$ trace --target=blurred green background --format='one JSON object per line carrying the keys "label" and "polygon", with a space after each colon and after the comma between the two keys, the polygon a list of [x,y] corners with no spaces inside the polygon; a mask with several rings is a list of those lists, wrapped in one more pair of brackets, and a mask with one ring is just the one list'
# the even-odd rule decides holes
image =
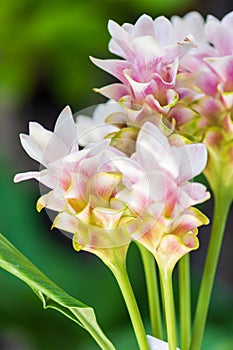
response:
{"label": "blurred green background", "polygon": [[[155,17],[162,14],[168,16],[176,14],[181,15],[191,10],[198,10],[204,15],[211,13],[219,17],[232,10],[229,0],[218,1],[170,0],[136,0],[132,1],[118,0],[90,1],[60,0],[40,1],[22,0],[1,0],[0,8],[0,179],[1,208],[0,213],[0,231],[45,273],[69,293],[95,308],[100,323],[118,349],[125,350],[137,348],[119,290],[111,274],[97,258],[86,253],[77,253],[73,251],[70,240],[57,231],[50,231],[51,224],[45,212],[37,215],[35,208],[35,203],[40,194],[38,184],[31,182],[14,185],[12,180],[15,173],[26,170],[37,169],[37,165],[27,157],[20,145],[18,138],[19,132],[27,132],[29,119],[42,123],[47,128],[52,128],[59,112],[68,103],[74,112],[89,106],[103,102],[104,98],[94,93],[93,88],[110,82],[114,79],[91,64],[89,55],[101,58],[111,57],[107,50],[109,36],[107,30],[107,21],[111,18],[119,23],[134,22],[143,12]],[[53,310],[44,311],[37,297],[22,283],[0,269],[0,350],[39,350],[44,349],[71,350],[75,349],[90,350],[98,349],[87,333]],[[221,257],[203,350],[233,350],[233,295],[231,258],[232,236],[230,230],[232,223],[231,215]],[[140,257],[136,248],[132,246],[129,253],[129,270],[133,285],[146,323],[148,318],[146,295]],[[209,234],[209,228],[200,231],[201,248],[192,255],[193,277],[193,300],[195,300]],[[212,201],[202,208],[210,217],[212,212]]]}

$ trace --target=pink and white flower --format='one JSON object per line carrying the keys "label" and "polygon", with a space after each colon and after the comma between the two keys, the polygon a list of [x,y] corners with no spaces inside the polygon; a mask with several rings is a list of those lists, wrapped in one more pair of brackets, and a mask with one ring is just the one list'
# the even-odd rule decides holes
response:
{"label": "pink and white flower", "polygon": [[[127,203],[129,209],[136,215],[137,219],[126,225],[125,229],[133,238],[142,244],[153,253],[158,263],[169,268],[174,267],[175,263],[185,254],[198,247],[197,231],[197,227],[208,223],[208,219],[199,211],[192,206],[209,199],[209,194],[206,190],[205,186],[199,183],[188,181],[202,172],[206,165],[207,159],[207,154],[206,147],[202,144],[193,144],[174,146],[170,144],[168,138],[162,134],[160,130],[150,122],[146,122],[143,126],[139,133],[136,145],[136,152],[131,156],[132,166],[125,168],[121,159],[114,159],[114,164],[123,175],[122,180],[125,186],[123,190],[117,194],[117,198]],[[135,170],[137,164],[143,171],[137,173]]]}
{"label": "pink and white flower", "polygon": [[142,109],[144,104],[150,107],[151,113],[155,112],[159,114],[165,115],[169,112],[170,108],[176,104],[178,100],[178,93],[175,89],[176,76],[178,71],[179,58],[196,45],[193,36],[185,32],[181,40],[174,39],[173,27],[170,21],[164,17],[159,17],[154,20],[150,17],[146,15],[142,15],[134,25],[126,23],[121,26],[111,20],[109,23],[109,31],[112,36],[109,46],[110,51],[124,59],[122,60],[114,59],[102,60],[91,58],[94,63],[117,78],[122,83],[116,83],[106,87],[96,90],[107,97],[117,101],[122,101],[130,108],[138,110],[139,105]]}
{"label": "pink and white flower", "polygon": [[[194,113],[193,117],[185,119],[178,129],[180,132],[193,139],[199,140],[205,143],[209,152],[209,157],[207,166],[205,170],[205,174],[212,188],[217,190],[219,180],[215,179],[221,174],[223,182],[228,184],[229,189],[229,193],[233,191],[233,179],[230,167],[232,167],[233,119],[233,30],[233,11],[220,20],[212,16],[208,16],[204,28],[204,42],[199,42],[201,48],[194,51],[192,50],[182,58],[181,64],[185,71],[179,75],[178,83],[180,87],[186,87],[193,91],[192,97],[187,99],[183,99],[183,104],[190,108]],[[173,113],[173,118],[177,120],[177,126],[179,123],[179,115]],[[185,19],[175,19],[182,24],[188,23]],[[207,38],[207,45],[205,42]]]}
{"label": "pink and white flower", "polygon": [[16,174],[14,181],[17,182],[34,178],[52,190],[45,194],[38,200],[37,209],[47,208],[59,212],[54,221],[53,226],[73,234],[76,249],[89,247],[100,248],[112,247],[129,243],[130,239],[121,233],[121,229],[116,228],[129,219],[123,216],[126,207],[120,201],[120,209],[115,198],[118,188],[122,188],[120,172],[116,172],[111,160],[117,157],[123,158],[127,157],[123,153],[114,148],[109,146],[109,140],[104,140],[98,143],[92,144],[80,151],[78,147],[76,135],[76,127],[70,109],[66,108],[61,114],[58,119],[53,133],[44,129],[38,124],[30,124],[30,135],[21,135],[21,141],[24,148],[31,157],[41,163],[46,168],[40,171]]}

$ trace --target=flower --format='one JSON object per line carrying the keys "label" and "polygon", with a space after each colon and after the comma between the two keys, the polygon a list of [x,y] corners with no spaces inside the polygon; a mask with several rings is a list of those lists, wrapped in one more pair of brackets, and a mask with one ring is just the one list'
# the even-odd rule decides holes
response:
{"label": "flower", "polygon": [[102,60],[91,58],[94,63],[117,78],[122,83],[116,83],[106,87],[96,90],[105,96],[116,101],[120,101],[125,104],[127,108],[141,112],[145,116],[145,108],[147,116],[157,113],[160,117],[168,114],[172,106],[177,104],[179,97],[179,93],[175,88],[176,78],[179,65],[179,58],[183,56],[188,51],[196,45],[193,36],[185,32],[181,40],[177,40],[174,36],[172,23],[166,18],[162,16],[152,20],[152,18],[146,15],[142,15],[134,25],[126,23],[120,26],[113,21],[109,21],[109,31],[112,36],[109,46],[111,52],[123,58],[123,60],[116,59]]}
{"label": "flower", "polygon": [[[209,195],[202,184],[187,182],[202,171],[206,163],[206,150],[204,144],[184,145],[182,140],[172,137],[168,140],[156,126],[149,122],[144,124],[135,140],[130,140],[136,152],[130,152],[130,156],[110,145],[114,139],[107,139],[88,145],[80,151],[76,139],[76,127],[69,107],[63,110],[58,119],[53,133],[34,123],[30,124],[30,135],[21,135],[22,145],[30,156],[41,163],[46,168],[38,172],[31,172],[15,175],[15,182],[34,178],[52,190],[38,199],[37,206],[38,212],[45,207],[58,212],[52,226],[71,233],[73,237],[73,243],[76,250],[84,249],[90,251],[99,253],[102,249],[128,245],[131,239],[135,239],[152,251],[157,259],[165,265],[173,265],[183,254],[198,247],[198,241],[196,237],[198,226],[207,223],[205,216],[192,206],[207,199]],[[176,251],[171,251],[170,247],[175,247]]]}
{"label": "flower", "polygon": [[[199,43],[200,49],[190,51],[181,59],[181,63],[184,68],[184,72],[179,77],[178,85],[188,87],[192,92],[192,99],[183,99],[183,103],[193,111],[194,115],[189,119],[184,120],[179,126],[179,116],[173,114],[173,118],[177,120],[178,131],[190,139],[203,142],[207,145],[209,155],[207,166],[204,172],[213,190],[216,192],[219,186],[219,181],[225,184],[228,189],[228,193],[233,197],[232,155],[233,133],[233,47],[233,36],[232,32],[233,24],[233,11],[224,17],[221,21],[212,16],[208,16],[204,27],[203,36],[204,40]],[[179,19],[178,22],[184,23],[186,19]]]}
{"label": "flower", "polygon": [[[168,343],[156,338],[149,335],[147,335],[147,338],[149,345],[150,350],[169,350]],[[179,350],[179,348],[176,349]]]}
{"label": "flower", "polygon": [[111,160],[115,158],[126,158],[125,154],[108,145],[111,140],[104,140],[98,143],[92,144],[80,151],[78,147],[76,135],[76,127],[70,110],[67,106],[60,115],[56,123],[54,133],[46,130],[38,124],[30,124],[30,135],[21,135],[21,141],[24,148],[29,155],[47,168],[37,172],[29,172],[16,175],[14,181],[17,182],[34,178],[52,190],[44,195],[37,202],[38,211],[47,208],[58,212],[52,226],[66,231],[72,234],[75,249],[100,249],[130,244],[130,238],[123,235],[119,227],[130,218],[130,211],[126,212],[126,207],[115,199],[117,191],[122,188],[121,173],[116,172]]}
{"label": "flower", "polygon": [[[177,261],[184,255],[190,251],[198,248],[197,227],[209,222],[207,218],[197,209],[193,206],[208,199],[210,195],[202,184],[188,181],[202,172],[205,167],[207,160],[207,153],[205,145],[201,144],[184,144],[177,146],[170,144],[168,138],[162,134],[160,130],[150,122],[144,124],[139,133],[136,144],[136,151],[131,157],[132,167],[125,167],[121,159],[116,159],[112,161],[123,175],[122,180],[125,186],[123,190],[117,194],[117,198],[128,204],[128,208],[138,217],[124,226],[127,233],[153,253],[159,265],[168,269],[173,268]],[[142,170],[136,172],[136,166]]]}

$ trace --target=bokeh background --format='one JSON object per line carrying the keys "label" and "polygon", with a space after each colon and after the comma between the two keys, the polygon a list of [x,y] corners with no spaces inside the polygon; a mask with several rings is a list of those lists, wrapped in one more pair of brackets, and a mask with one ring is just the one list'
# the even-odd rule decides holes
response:
{"label": "bokeh background", "polygon": [[[27,157],[20,145],[18,138],[19,132],[28,132],[28,120],[35,120],[51,130],[59,113],[65,105],[69,104],[74,112],[106,100],[95,93],[91,89],[113,81],[112,77],[101,71],[90,62],[89,55],[101,58],[111,57],[107,50],[109,35],[107,31],[107,23],[110,18],[121,24],[125,22],[134,22],[144,12],[154,17],[161,15],[182,15],[191,10],[199,10],[204,16],[209,13],[219,18],[233,9],[231,0],[196,1],[192,0],[89,0],[84,1],[72,0],[1,0],[0,5],[0,197],[1,201],[0,218],[0,231],[45,273],[69,293],[89,305],[95,308],[99,322],[118,349],[125,350],[137,348],[122,298],[112,275],[98,259],[86,253],[77,253],[73,251],[71,241],[56,230],[50,231],[51,223],[45,213],[38,214],[35,209],[35,203],[40,194],[38,184],[32,181],[27,183],[13,184],[12,180],[15,173],[26,170],[37,169],[37,165]],[[27,286],[0,269],[0,350],[72,350],[76,349],[93,350],[98,348],[86,332],[61,315],[52,310],[44,311],[40,302]],[[232,210],[224,240],[222,252],[203,346],[203,350],[233,350],[233,321],[232,226]],[[147,323],[148,315],[144,278],[140,258],[136,247],[132,245],[129,254],[129,271],[145,322]],[[192,286],[193,302],[195,302],[209,236],[209,228],[200,230],[201,248],[192,254]],[[207,215],[212,216],[212,200],[201,207]]]}

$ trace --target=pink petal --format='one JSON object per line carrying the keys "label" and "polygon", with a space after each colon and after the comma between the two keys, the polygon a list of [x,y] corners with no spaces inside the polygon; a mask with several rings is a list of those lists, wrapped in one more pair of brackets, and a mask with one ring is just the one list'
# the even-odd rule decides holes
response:
{"label": "pink petal", "polygon": [[175,219],[173,220],[171,229],[170,230],[172,234],[181,236],[189,232],[194,230],[198,227],[203,225],[207,225],[209,223],[209,219],[201,212],[196,208],[194,207],[190,207],[181,215]]}
{"label": "pink petal", "polygon": [[146,103],[148,103],[148,104],[155,112],[159,113],[164,114],[168,113],[169,109],[166,105],[165,107],[161,106],[160,102],[152,95],[147,95],[146,98]]}
{"label": "pink petal", "polygon": [[120,182],[122,177],[121,174],[117,173],[107,173],[101,172],[97,174],[94,177],[91,190],[96,196],[101,198],[102,199],[107,202],[109,202],[111,196],[115,196],[114,195],[117,191],[117,187]]}
{"label": "pink petal", "polygon": [[91,57],[90,56],[91,61],[97,66],[105,71],[109,73],[115,77],[122,82],[125,83],[126,81],[125,77],[123,73],[125,69],[129,69],[131,66],[131,64],[127,61],[110,59],[104,60],[98,59]]}
{"label": "pink petal", "polygon": [[208,96],[203,98],[196,104],[195,109],[198,113],[200,113],[203,117],[207,118],[209,124],[217,124],[220,116],[224,113],[224,107],[220,101],[216,99],[211,96]]}
{"label": "pink petal", "polygon": [[156,218],[151,217],[149,216],[145,216],[147,217],[138,218],[132,221],[125,225],[124,229],[126,233],[126,235],[130,236],[133,240],[137,241],[144,246],[150,251],[153,253],[155,252],[160,241],[164,231],[164,227],[162,223]]}
{"label": "pink petal", "polygon": [[148,195],[143,192],[137,191],[123,190],[117,194],[116,198],[121,200],[122,202],[126,203],[130,210],[138,216],[140,216],[144,214],[145,210],[147,210],[149,201]]}
{"label": "pink petal", "polygon": [[94,91],[99,93],[106,97],[114,100],[118,102],[121,98],[130,94],[129,89],[124,85],[119,83],[115,83],[105,87],[94,89]]}
{"label": "pink petal", "polygon": [[112,229],[116,228],[120,219],[123,214],[123,211],[116,210],[108,208],[94,208],[92,212],[92,223],[93,223],[97,226],[107,229]]}
{"label": "pink petal", "polygon": [[184,242],[182,238],[172,234],[164,235],[159,245],[155,254],[158,265],[164,270],[169,270],[173,269],[178,260],[183,256],[192,250],[197,249],[199,245],[199,242],[197,238],[194,234],[190,233]]}
{"label": "pink petal", "polygon": [[140,82],[136,81],[129,76],[130,72],[125,72],[125,76],[132,90],[132,93],[135,100],[140,102],[143,99],[149,94],[153,92],[150,87],[151,87],[151,82]]}
{"label": "pink petal", "polygon": [[192,183],[188,183],[182,186],[182,190],[186,192],[189,197],[191,201],[190,207],[191,206],[204,202],[209,198],[210,198],[210,194],[207,190],[205,186],[203,184],[194,182]]}
{"label": "pink petal", "polygon": [[71,215],[66,212],[60,212],[56,217],[53,223],[52,228],[55,227],[57,228],[73,234],[76,232],[77,232],[78,222],[77,218],[73,215]]}
{"label": "pink petal", "polygon": [[174,216],[178,215],[182,212],[187,208],[189,208],[189,207],[203,202],[210,198],[210,194],[207,190],[205,186],[199,183],[198,183],[192,182],[194,183],[186,183],[179,188],[179,194],[177,200]]}
{"label": "pink petal", "polygon": [[190,108],[188,108],[181,104],[177,104],[170,110],[169,115],[170,120],[174,119],[176,122],[178,127],[190,121],[195,117],[196,113]]}

